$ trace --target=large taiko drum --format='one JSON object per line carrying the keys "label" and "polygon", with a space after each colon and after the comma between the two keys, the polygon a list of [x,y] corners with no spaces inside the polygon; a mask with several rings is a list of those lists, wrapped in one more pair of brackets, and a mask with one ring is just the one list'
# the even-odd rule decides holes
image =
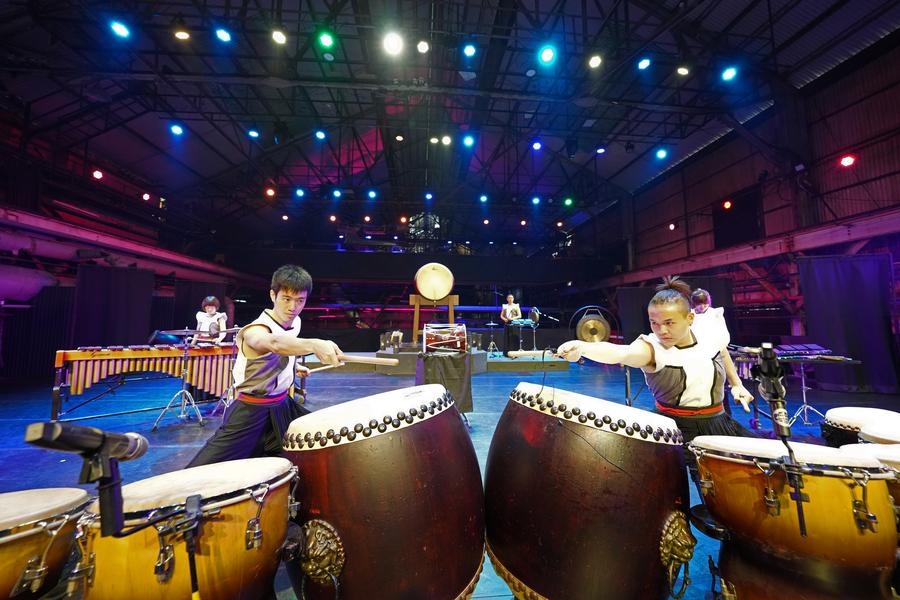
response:
{"label": "large taiko drum", "polygon": [[894,423],[895,430],[900,430],[900,413],[883,409],[864,407],[837,407],[828,410],[825,415],[825,419],[821,425],[822,436],[827,445],[837,448],[844,445],[857,443],[859,432],[865,427],[882,423]]}
{"label": "large taiko drum", "polygon": [[89,502],[87,491],[75,488],[47,488],[19,491],[0,494],[0,599],[15,598],[28,599],[40,597],[56,583],[71,551],[78,519]]}
{"label": "large taiko drum", "polygon": [[[126,529],[144,524],[156,516],[183,508],[188,497],[198,494],[202,497],[195,558],[199,595],[205,600],[255,599],[268,597],[287,532],[291,484],[296,478],[295,470],[286,458],[268,457],[216,463],[164,474],[123,486],[122,493]],[[183,514],[125,537],[101,537],[97,506],[81,518],[79,540],[83,559],[77,568],[86,599],[167,600],[177,598],[191,598],[190,563],[183,534],[163,528],[183,518]]]}
{"label": "large taiko drum", "polygon": [[438,263],[428,263],[419,268],[415,276],[415,282],[416,288],[420,295],[429,300],[436,301],[441,300],[451,293],[453,288],[454,280],[452,273],[445,265]]}
{"label": "large taiko drum", "polygon": [[494,567],[519,599],[663,599],[676,587],[680,568],[691,560],[694,542],[685,514],[689,500],[681,434],[673,421],[667,417],[588,396],[523,382],[513,390],[495,431],[488,456],[485,482],[487,545]]}
{"label": "large taiko drum", "polygon": [[700,436],[691,441],[690,448],[697,456],[703,500],[712,516],[728,529],[732,538],[756,552],[771,555],[788,564],[808,564],[823,571],[831,569],[871,573],[874,580],[887,577],[894,563],[897,535],[893,506],[887,485],[894,475],[876,459],[827,447],[791,442],[802,480],[802,503],[807,536],[801,536],[794,488],[789,484],[787,473],[798,467],[785,464],[786,448],[780,440],[718,436]]}
{"label": "large taiko drum", "polygon": [[297,519],[305,532],[306,550],[301,560],[307,599],[332,599],[338,586],[344,600],[405,599],[451,600],[471,597],[480,574],[484,552],[483,490],[479,466],[472,442],[452,398],[442,385],[432,384],[391,391],[329,407],[294,420],[284,439],[285,454],[299,469],[300,482],[295,497],[301,509]]}

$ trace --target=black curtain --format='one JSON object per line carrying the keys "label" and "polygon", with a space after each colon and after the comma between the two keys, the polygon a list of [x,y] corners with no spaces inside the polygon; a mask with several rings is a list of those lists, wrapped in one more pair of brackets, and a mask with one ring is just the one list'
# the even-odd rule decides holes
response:
{"label": "black curtain", "polygon": [[[226,292],[226,282],[209,282],[189,280],[177,280],[175,286],[175,292],[173,314],[173,322],[166,329],[187,327],[192,329],[196,327],[196,313],[201,310],[201,303],[206,296],[215,296],[221,304],[220,312],[224,312],[224,300]],[[232,327],[234,323],[228,323],[227,327]]]}
{"label": "black curtain", "polygon": [[30,302],[31,308],[27,309],[10,310],[5,318],[2,343],[2,364],[0,364],[0,375],[11,380],[22,380],[26,378],[40,378],[49,382],[53,379],[55,351],[72,348],[71,334],[74,311],[75,287],[45,287]]}
{"label": "black curtain", "polygon": [[154,285],[154,273],[149,270],[82,265],[77,270],[75,298],[75,313],[72,341],[75,346],[100,346],[145,344],[151,331],[151,314]]}
{"label": "black curtain", "polygon": [[811,342],[832,350],[836,354],[849,356],[863,361],[861,366],[816,366],[816,379],[822,388],[843,391],[872,391],[880,393],[896,393],[900,390],[898,368],[900,356],[891,328],[891,311],[894,287],[891,254],[884,253],[858,256],[840,256],[806,257],[798,259],[799,272],[807,320],[807,338]]}

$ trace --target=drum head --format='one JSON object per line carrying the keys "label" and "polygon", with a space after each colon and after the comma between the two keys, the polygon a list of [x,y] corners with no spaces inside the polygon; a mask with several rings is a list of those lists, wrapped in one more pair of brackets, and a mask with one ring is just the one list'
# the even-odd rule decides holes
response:
{"label": "drum head", "polygon": [[419,268],[415,276],[415,282],[416,288],[420,295],[429,300],[436,301],[444,298],[452,291],[454,283],[454,278],[449,268],[439,263],[428,263]]}
{"label": "drum head", "polygon": [[841,446],[840,450],[850,455],[859,455],[873,457],[885,464],[895,469],[900,470],[900,444],[887,444],[866,443],[862,444],[852,444]]}
{"label": "drum head", "polygon": [[900,444],[900,418],[892,420],[875,423],[869,423],[861,427],[858,436],[861,441],[867,442],[873,444]]}
{"label": "drum head", "polygon": [[19,491],[0,494],[0,531],[6,530],[19,525],[61,514],[70,511],[87,502],[89,494],[85,491],[77,488],[45,488]]}
{"label": "drum head", "polygon": [[[695,447],[703,449],[714,455],[725,457],[748,459],[756,458],[772,460],[787,456],[787,449],[780,440],[756,438],[724,436],[698,436],[690,443]],[[872,457],[849,454],[836,448],[796,442],[789,442],[796,458],[800,463],[820,465],[867,468],[879,468],[879,461]]]}
{"label": "drum head", "polygon": [[183,504],[188,496],[200,494],[204,500],[250,488],[287,474],[291,468],[291,463],[286,459],[278,457],[264,457],[223,462],[185,469],[163,474],[123,486],[122,490],[123,512],[129,513],[140,512],[163,507]]}
{"label": "drum head", "polygon": [[878,424],[890,421],[896,422],[895,428],[900,432],[900,413],[895,412],[883,409],[863,407],[839,407],[830,409],[826,412],[825,417],[826,421],[837,427],[854,430],[860,430],[865,426],[871,424]]}

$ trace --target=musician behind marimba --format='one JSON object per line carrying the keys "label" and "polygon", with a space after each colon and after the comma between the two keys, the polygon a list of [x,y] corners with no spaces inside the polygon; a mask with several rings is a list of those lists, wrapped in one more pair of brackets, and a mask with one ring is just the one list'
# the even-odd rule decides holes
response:
{"label": "musician behind marimba", "polygon": [[504,339],[504,351],[508,357],[509,350],[515,350],[518,343],[518,332],[514,331],[514,326],[511,324],[513,320],[522,318],[522,314],[518,303],[515,303],[515,299],[513,294],[508,294],[506,298],[506,304],[502,305],[500,317],[505,326]]}
{"label": "musician behind marimba", "polygon": [[[227,315],[223,312],[219,312],[220,304],[219,300],[214,296],[206,296],[201,303],[201,310],[196,313],[197,324],[196,329],[202,332],[209,332],[212,324],[215,323],[218,327],[218,332],[225,332],[227,321]],[[218,336],[206,335],[201,334],[197,336],[197,341],[212,342],[220,342],[225,338],[226,333],[219,333]]]}

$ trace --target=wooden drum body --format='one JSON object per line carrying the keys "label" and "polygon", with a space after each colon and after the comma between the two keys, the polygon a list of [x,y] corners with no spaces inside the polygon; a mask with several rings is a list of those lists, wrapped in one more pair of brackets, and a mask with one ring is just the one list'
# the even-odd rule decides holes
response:
{"label": "wooden drum body", "polygon": [[704,502],[714,518],[727,528],[736,542],[789,563],[815,565],[820,569],[832,568],[886,574],[892,569],[897,543],[897,533],[893,508],[887,485],[893,475],[875,459],[846,453],[838,449],[791,442],[797,461],[801,464],[803,507],[807,536],[801,537],[793,488],[789,485],[783,458],[788,453],[782,442],[775,440],[718,436],[699,436],[692,441],[691,448],[697,456]]}
{"label": "wooden drum body", "polygon": [[[141,525],[150,517],[183,505],[188,496],[200,493],[202,514],[198,531],[195,557],[200,595],[204,600],[249,599],[265,598],[272,583],[286,536],[289,517],[290,483],[297,478],[290,462],[282,458],[270,457],[232,461],[201,466],[165,474],[124,486],[122,490],[126,527]],[[177,534],[160,537],[153,526],[123,538],[101,537],[99,515],[89,513],[82,519],[80,536],[83,558],[78,570],[85,584],[83,597],[101,599],[159,600],[191,597],[191,590],[188,555],[183,537]]]}
{"label": "wooden drum body", "polygon": [[56,584],[72,549],[77,521],[89,501],[87,492],[76,488],[46,488],[0,494],[0,600],[12,597],[26,600],[40,597]]}
{"label": "wooden drum body", "polygon": [[285,454],[299,468],[300,482],[295,497],[300,507],[299,521],[305,533],[306,549],[299,562],[304,573],[307,599],[334,599],[336,586],[340,586],[340,597],[349,600],[427,599],[432,600],[467,598],[473,593],[482,565],[484,549],[483,491],[476,453],[455,405],[443,386],[428,384],[371,396],[316,411],[293,421],[284,439]]}
{"label": "wooden drum body", "polygon": [[680,567],[691,560],[694,542],[685,515],[689,499],[681,435],[673,421],[667,417],[590,397],[522,382],[514,389],[494,434],[487,463],[485,486],[488,553],[496,569],[519,599],[663,599],[675,586]]}

